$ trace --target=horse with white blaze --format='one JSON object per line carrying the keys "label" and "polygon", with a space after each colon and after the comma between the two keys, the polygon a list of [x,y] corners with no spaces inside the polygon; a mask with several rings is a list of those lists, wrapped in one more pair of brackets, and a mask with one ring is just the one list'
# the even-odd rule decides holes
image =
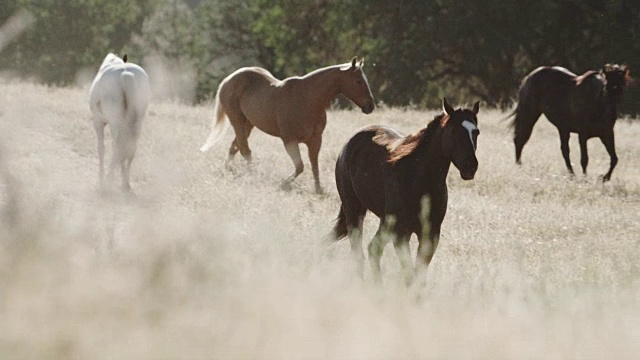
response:
{"label": "horse with white blaze", "polygon": [[122,59],[110,52],[103,61],[90,89],[90,106],[93,117],[93,124],[97,135],[99,162],[99,177],[101,188],[104,184],[104,128],[108,123],[113,140],[113,154],[109,169],[109,178],[113,176],[116,167],[120,166],[122,178],[122,186],[124,190],[130,191],[130,167],[136,152],[137,143],[150,97],[150,87],[149,78],[144,69],[138,65],[131,63],[127,63],[127,54]]}

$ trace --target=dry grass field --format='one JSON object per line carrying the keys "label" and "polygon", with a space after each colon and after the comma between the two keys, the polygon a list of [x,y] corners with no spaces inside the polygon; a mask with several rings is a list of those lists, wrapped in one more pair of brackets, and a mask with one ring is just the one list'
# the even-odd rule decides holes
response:
{"label": "dry grass field", "polygon": [[[305,148],[305,170],[288,193],[278,188],[293,167],[280,141],[256,130],[250,139],[255,164],[248,168],[239,155],[229,172],[223,165],[233,132],[229,130],[220,144],[205,155],[197,151],[208,135],[213,107],[193,107],[171,102],[152,102],[132,168],[133,197],[115,190],[98,193],[96,139],[89,117],[87,89],[52,88],[17,82],[0,82],[0,210],[0,358],[145,359],[524,359],[618,359],[638,357],[640,345],[640,123],[621,119],[616,126],[619,161],[611,182],[602,186],[597,177],[608,169],[609,158],[598,139],[589,141],[591,159],[588,176],[568,177],[561,155],[556,129],[542,118],[524,151],[522,167],[515,166],[510,130],[502,112],[480,110],[479,170],[474,181],[463,182],[453,166],[448,179],[450,199],[440,243],[423,289],[405,289],[393,246],[387,246],[382,262],[384,285],[373,285],[367,268],[363,282],[354,276],[348,241],[329,244],[324,238],[331,228],[339,206],[332,170],[342,144],[360,127],[373,123],[389,125],[407,133],[426,125],[435,113],[381,108],[367,116],[357,111],[330,111],[321,157],[321,176],[327,195],[315,195]],[[571,135],[572,158],[579,170],[578,137]],[[377,224],[369,217],[365,229],[365,247]]]}

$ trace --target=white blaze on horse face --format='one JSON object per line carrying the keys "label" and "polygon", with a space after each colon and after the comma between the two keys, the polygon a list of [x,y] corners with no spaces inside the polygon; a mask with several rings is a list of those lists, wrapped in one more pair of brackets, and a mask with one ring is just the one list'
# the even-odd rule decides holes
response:
{"label": "white blaze on horse face", "polygon": [[477,148],[477,145],[475,141],[474,142],[474,137],[473,133],[478,130],[477,126],[472,122],[468,120],[464,120],[461,125],[468,131],[469,137],[474,149],[474,152]]}

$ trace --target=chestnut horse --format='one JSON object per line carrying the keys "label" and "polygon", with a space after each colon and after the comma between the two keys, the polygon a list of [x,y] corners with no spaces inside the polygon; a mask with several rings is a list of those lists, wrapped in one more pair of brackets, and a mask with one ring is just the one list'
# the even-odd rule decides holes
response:
{"label": "chestnut horse", "polygon": [[337,160],[335,172],[337,189],[341,200],[341,206],[332,237],[337,240],[349,235],[352,252],[361,271],[364,258],[362,246],[362,234],[363,220],[368,210],[380,219],[379,227],[368,249],[374,279],[379,281],[381,276],[380,261],[384,247],[390,239],[382,234],[389,231],[393,236],[394,245],[404,271],[412,279],[411,262],[409,255],[409,239],[414,232],[418,236],[419,245],[414,272],[427,268],[434,254],[439,241],[441,226],[447,208],[448,194],[446,180],[451,162],[459,171],[464,181],[473,179],[479,165],[475,153],[479,133],[477,117],[480,103],[475,103],[473,109],[453,109],[444,98],[443,103],[444,113],[435,117],[427,126],[413,135],[403,136],[390,128],[378,126],[369,126],[356,133],[343,148]]}
{"label": "chestnut horse", "polygon": [[630,82],[629,71],[626,65],[615,65],[607,64],[599,71],[592,70],[578,76],[562,67],[539,67],[524,78],[519,91],[519,100],[514,115],[514,138],[516,162],[520,164],[523,147],[530,138],[533,127],[542,113],[558,128],[561,144],[561,150],[568,172],[574,173],[569,154],[569,141],[570,133],[578,133],[581,153],[581,166],[585,175],[588,162],[587,140],[594,137],[600,138],[610,156],[610,166],[608,172],[602,176],[603,183],[608,181],[618,161],[615,149],[614,126],[618,116],[617,107],[627,82]]}
{"label": "chestnut horse", "polygon": [[298,143],[303,143],[307,145],[315,183],[315,192],[322,193],[319,175],[318,158],[322,140],[322,134],[326,125],[326,109],[337,95],[343,94],[368,114],[374,110],[374,100],[365,75],[363,71],[364,59],[357,60],[355,56],[350,63],[321,68],[301,77],[291,77],[284,80],[278,80],[267,70],[257,67],[241,68],[224,79],[219,86],[216,97],[215,114],[210,135],[200,150],[206,151],[219,141],[226,127],[225,116],[229,119],[236,135],[229,150],[228,162],[239,151],[247,161],[251,162],[251,151],[248,144],[248,138],[254,126],[268,134],[282,139],[285,149],[295,165],[295,170],[282,184],[283,189],[288,189],[295,178],[304,171]]}

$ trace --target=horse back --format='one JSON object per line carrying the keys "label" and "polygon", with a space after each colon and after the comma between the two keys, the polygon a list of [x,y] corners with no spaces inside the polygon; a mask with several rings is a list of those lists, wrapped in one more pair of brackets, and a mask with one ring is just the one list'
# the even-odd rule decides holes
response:
{"label": "horse back", "polygon": [[279,132],[276,121],[276,113],[278,105],[278,97],[277,92],[281,85],[281,81],[276,78],[267,70],[259,67],[246,67],[237,70],[224,79],[219,88],[218,95],[221,103],[226,112],[233,117],[234,113],[241,114],[254,125],[261,130],[273,136],[279,136]]}
{"label": "horse back", "polygon": [[560,67],[552,67],[544,66],[534,70],[525,77],[522,82],[519,91],[519,96],[518,105],[516,112],[520,115],[525,116],[535,116],[544,113],[549,117],[550,112],[559,117],[566,116],[566,105],[569,94],[575,86],[575,74],[564,68]]}
{"label": "horse back", "polygon": [[344,194],[353,192],[361,204],[379,217],[384,217],[386,180],[389,176],[390,168],[388,161],[389,153],[387,149],[387,145],[380,142],[382,137],[389,144],[395,140],[401,139],[402,135],[389,128],[377,126],[369,126],[358,131],[345,145],[339,155],[336,165],[336,183],[342,199]]}

